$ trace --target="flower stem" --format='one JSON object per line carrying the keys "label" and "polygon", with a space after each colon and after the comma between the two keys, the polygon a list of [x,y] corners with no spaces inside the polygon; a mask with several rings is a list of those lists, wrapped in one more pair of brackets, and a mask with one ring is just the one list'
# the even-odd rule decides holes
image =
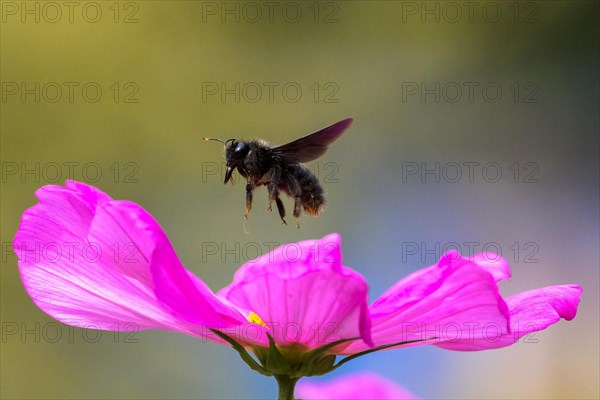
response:
{"label": "flower stem", "polygon": [[286,375],[275,375],[278,385],[278,400],[294,400],[294,394],[295,386],[299,378],[291,378]]}

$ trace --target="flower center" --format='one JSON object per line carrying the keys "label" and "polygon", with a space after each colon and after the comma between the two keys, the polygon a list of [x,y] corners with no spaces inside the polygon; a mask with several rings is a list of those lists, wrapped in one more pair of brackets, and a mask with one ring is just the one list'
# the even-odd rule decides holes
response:
{"label": "flower center", "polygon": [[267,326],[257,314],[253,312],[250,312],[248,316],[246,317],[248,321],[262,326],[266,328],[268,328]]}

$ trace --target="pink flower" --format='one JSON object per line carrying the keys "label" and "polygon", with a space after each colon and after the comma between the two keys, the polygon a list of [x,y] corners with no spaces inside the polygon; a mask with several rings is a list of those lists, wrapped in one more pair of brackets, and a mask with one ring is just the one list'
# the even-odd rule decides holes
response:
{"label": "pink flower", "polygon": [[36,305],[49,315],[64,323],[80,327],[108,330],[157,329],[171,330],[222,342],[209,328],[217,329],[246,345],[269,347],[267,331],[279,345],[300,344],[309,349],[338,339],[361,338],[370,344],[370,330],[367,299],[368,285],[361,275],[341,265],[338,235],[331,235],[320,241],[307,241],[282,247],[245,265],[236,273],[232,284],[215,294],[198,278],[182,266],[164,232],[150,214],[133,202],[114,200],[100,190],[81,183],[67,180],[66,187],[50,185],[37,190],[39,203],[25,212],[13,243],[19,262],[19,267],[24,285]]}
{"label": "pink flower", "polygon": [[372,372],[363,372],[350,374],[337,378],[331,379],[325,382],[300,381],[297,387],[296,396],[304,400],[410,400],[416,399],[416,397],[396,383],[384,377]]}
{"label": "pink flower", "polygon": [[[437,264],[414,273],[396,283],[369,307],[367,302],[368,284],[361,275],[342,264],[339,235],[333,233],[323,238],[285,245],[244,265],[237,271],[231,284],[216,294],[202,281],[183,267],[162,229],[149,213],[132,202],[114,200],[100,190],[78,182],[68,181],[65,186],[45,186],[36,192],[40,202],[25,212],[13,244],[19,259],[19,267],[24,285],[36,305],[49,315],[69,325],[106,330],[163,329],[232,344],[253,368],[263,373],[294,376],[322,374],[334,369],[335,355],[350,355],[337,365],[366,352],[392,347],[431,344],[454,350],[480,350],[511,345],[527,333],[542,330],[563,318],[569,320],[575,317],[581,291],[577,285],[553,286],[522,293],[503,299],[498,291],[497,282],[510,276],[508,263],[492,254],[481,254],[467,260],[454,251],[444,255]],[[244,347],[251,348],[263,366],[249,356]]]}

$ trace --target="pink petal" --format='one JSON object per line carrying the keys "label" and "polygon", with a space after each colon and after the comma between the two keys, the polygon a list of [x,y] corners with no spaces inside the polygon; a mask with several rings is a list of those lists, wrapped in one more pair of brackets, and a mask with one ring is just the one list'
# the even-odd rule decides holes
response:
{"label": "pink petal", "polygon": [[394,382],[373,372],[363,372],[350,374],[337,378],[331,379],[325,382],[312,382],[309,380],[300,380],[297,385],[296,394],[297,397],[305,400],[381,400],[387,399],[400,400],[411,400],[416,398],[415,396]]}
{"label": "pink petal", "polygon": [[569,321],[575,317],[580,299],[582,288],[576,285],[563,285],[561,286],[553,286],[527,291],[508,297],[506,301],[510,311],[510,323],[512,332],[506,335],[469,341],[465,341],[441,343],[439,347],[453,350],[470,351],[490,349],[503,347],[513,344],[526,334],[542,330],[557,322],[562,318]]}
{"label": "pink petal", "polygon": [[220,291],[219,295],[227,299],[237,306],[255,311],[269,327],[269,332],[278,344],[302,344],[311,348],[320,346],[325,343],[344,338],[361,337],[368,342],[370,325],[367,310],[367,283],[361,275],[341,265],[340,238],[338,234],[331,234],[317,241],[309,240],[282,246],[269,253],[248,262],[237,271],[231,284]]}
{"label": "pink petal", "polygon": [[[414,344],[418,345],[487,337],[492,333],[500,336],[508,333],[508,308],[498,291],[495,281],[491,274],[474,262],[460,256],[455,250],[442,256],[438,264],[416,272],[401,280],[376,300],[369,310],[372,318],[372,336],[376,346],[396,343],[405,341],[430,339],[427,341]],[[356,342],[344,350],[345,355],[368,349],[362,343]]]}
{"label": "pink petal", "polygon": [[480,253],[473,256],[473,262],[490,273],[496,282],[499,282],[503,280],[510,279],[511,275],[510,267],[508,263],[505,259],[500,256],[493,253],[485,252],[487,253]]}
{"label": "pink petal", "polygon": [[68,181],[65,187],[47,185],[36,192],[40,202],[24,212],[13,246],[19,258],[19,267],[24,285],[36,305],[49,315],[67,324],[95,329],[124,330],[155,328],[177,330],[192,334],[200,334],[204,329],[199,324],[212,326],[217,324],[246,323],[242,312],[219,301],[205,284],[182,267],[164,233],[156,221],[141,207],[133,203],[113,200],[101,191],[85,184]]}

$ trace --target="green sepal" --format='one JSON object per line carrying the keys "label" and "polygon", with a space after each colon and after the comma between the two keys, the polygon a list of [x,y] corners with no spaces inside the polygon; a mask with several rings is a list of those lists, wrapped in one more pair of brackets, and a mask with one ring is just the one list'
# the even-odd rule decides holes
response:
{"label": "green sepal", "polygon": [[330,354],[325,356],[320,359],[315,363],[315,367],[312,375],[323,375],[331,371],[335,363],[336,359],[336,355]]}
{"label": "green sepal", "polygon": [[[313,350],[307,353],[303,362],[302,366],[298,372],[299,376],[303,376],[322,375],[328,371],[324,371],[319,370],[317,371],[316,367],[319,362],[321,357],[329,350],[336,346],[337,346],[346,342],[357,340],[359,338],[351,338],[349,339],[343,339],[336,341],[330,343]],[[334,358],[335,361],[335,355]]]}
{"label": "green sepal", "polygon": [[266,359],[265,367],[271,372],[275,375],[291,375],[291,369],[289,364],[283,356],[277,347],[274,340],[270,334],[266,332],[269,342],[269,351],[268,355]]}
{"label": "green sepal", "polygon": [[210,330],[222,339],[227,342],[238,352],[242,359],[251,369],[256,371],[263,375],[268,376],[274,375],[269,371],[261,366],[248,352],[244,347],[232,338],[226,334],[215,329],[209,328]]}
{"label": "green sepal", "polygon": [[420,339],[402,342],[393,343],[393,344],[384,345],[366,350],[358,353],[353,354],[342,359],[327,372],[331,372],[338,368],[342,365],[354,359],[367,354],[386,349],[393,347],[414,343],[419,342],[431,340],[431,338],[426,339]]}
{"label": "green sepal", "polygon": [[284,347],[285,357],[280,350],[271,335],[267,333],[270,348],[259,347],[253,348],[256,356],[259,360],[260,364],[250,355],[244,346],[228,335],[215,329],[209,329],[214,333],[229,344],[237,351],[244,362],[252,369],[263,375],[279,377],[278,381],[285,376],[294,381],[304,376],[324,375],[335,370],[344,364],[354,359],[367,354],[390,348],[435,339],[431,338],[399,342],[380,346],[347,356],[335,364],[336,355],[327,353],[331,349],[341,344],[360,339],[358,338],[341,339],[304,353],[299,349]]}

